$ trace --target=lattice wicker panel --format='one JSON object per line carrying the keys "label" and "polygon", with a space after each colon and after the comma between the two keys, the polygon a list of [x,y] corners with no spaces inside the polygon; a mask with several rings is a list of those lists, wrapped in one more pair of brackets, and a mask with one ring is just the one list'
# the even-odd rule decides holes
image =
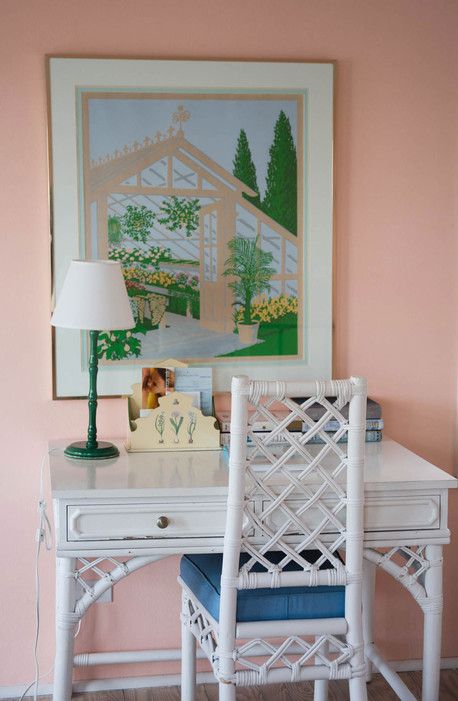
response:
{"label": "lattice wicker panel", "polygon": [[[260,637],[238,642],[231,656],[235,664],[231,681],[241,686],[269,683],[269,675],[273,670],[285,669],[284,679],[299,681],[303,669],[318,665],[326,670],[322,677],[332,679],[346,679],[355,674],[355,669],[351,670],[349,663],[355,651],[353,647],[347,644],[344,639],[328,633],[324,633],[314,636],[302,637],[294,635],[284,635],[266,640]],[[218,646],[219,627],[200,603],[189,591],[185,589],[183,597],[182,623],[190,628],[210,661],[217,680],[222,677],[220,669],[220,650]],[[358,672],[363,673],[363,668]]]}
{"label": "lattice wicker panel", "polygon": [[[330,400],[319,394],[300,403],[283,396],[282,388],[275,397],[262,397],[262,383],[255,383],[250,397],[248,462],[247,467],[248,482],[245,501],[242,549],[250,556],[240,569],[240,588],[258,587],[263,579],[257,572],[270,573],[271,581],[264,586],[279,586],[279,575],[293,561],[305,577],[303,584],[346,584],[345,567],[337,552],[346,541],[348,419],[342,413],[342,409],[349,401],[351,388],[345,380],[337,385],[337,398]],[[269,432],[261,433],[252,430],[259,421],[272,427]],[[310,410],[318,405],[322,407],[322,416],[317,420],[311,419]],[[330,420],[339,422],[337,430],[331,434],[323,429]],[[284,554],[278,562],[273,563],[268,551],[279,551]],[[303,425],[303,433],[291,430],[291,426]],[[290,542],[293,533],[296,541],[294,545]]]}
{"label": "lattice wicker panel", "polygon": [[269,672],[282,667],[286,672],[285,677],[293,682],[300,680],[302,669],[315,665],[319,665],[327,671],[323,676],[330,679],[348,679],[351,675],[349,661],[354,653],[353,649],[337,637],[329,634],[321,634],[310,640],[297,636],[286,636],[277,642],[256,638],[238,646],[235,657],[236,661],[235,679],[238,686],[243,686],[269,683]]}

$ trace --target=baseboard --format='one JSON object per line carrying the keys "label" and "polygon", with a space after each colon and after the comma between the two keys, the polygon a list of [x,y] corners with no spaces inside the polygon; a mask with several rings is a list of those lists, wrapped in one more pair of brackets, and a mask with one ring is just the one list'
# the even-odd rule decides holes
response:
{"label": "baseboard", "polygon": [[[73,686],[74,692],[85,693],[103,691],[112,691],[126,689],[131,689],[161,687],[180,685],[180,675],[163,675],[115,678],[91,680],[75,682]],[[391,661],[391,666],[398,672],[421,671],[422,667],[422,659],[411,660]],[[19,698],[24,691],[25,685],[0,686],[0,699]],[[458,669],[458,657],[444,658],[441,661],[441,669]],[[197,683],[214,683],[215,679],[212,673],[197,673]],[[39,691],[39,696],[52,695],[52,684],[40,684]],[[28,695],[24,698],[33,697],[33,686]]]}

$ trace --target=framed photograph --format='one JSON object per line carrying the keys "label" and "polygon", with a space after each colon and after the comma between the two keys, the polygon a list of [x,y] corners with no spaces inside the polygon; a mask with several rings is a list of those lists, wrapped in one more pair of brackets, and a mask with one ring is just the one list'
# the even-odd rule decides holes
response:
{"label": "framed photograph", "polygon": [[[333,64],[68,58],[48,57],[52,202],[53,290],[57,298],[71,258],[115,260],[121,262],[136,324],[130,332],[105,330],[99,336],[99,395],[127,394],[132,384],[141,380],[141,367],[153,367],[165,358],[175,358],[190,365],[212,365],[215,390],[229,390],[231,375],[245,373],[257,378],[298,379],[331,377],[332,319],[333,151]],[[54,335],[54,397],[84,396],[87,391],[87,340],[83,332],[58,328]]]}

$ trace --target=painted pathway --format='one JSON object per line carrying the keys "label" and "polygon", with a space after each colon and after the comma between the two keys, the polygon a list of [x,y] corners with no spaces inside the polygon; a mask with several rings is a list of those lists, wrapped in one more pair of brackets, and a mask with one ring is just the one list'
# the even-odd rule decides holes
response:
{"label": "painted pathway", "polygon": [[[209,358],[238,350],[248,346],[240,342],[238,335],[233,333],[221,334],[201,327],[198,320],[167,312],[166,317],[166,326],[150,332],[145,336],[139,336],[142,343],[142,360],[155,359],[167,357],[172,358]],[[260,339],[257,343],[264,343]]]}

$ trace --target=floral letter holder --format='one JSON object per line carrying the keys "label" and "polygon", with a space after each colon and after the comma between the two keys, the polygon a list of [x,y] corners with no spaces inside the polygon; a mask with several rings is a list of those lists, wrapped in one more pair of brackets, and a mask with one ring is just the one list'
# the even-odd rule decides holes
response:
{"label": "floral letter holder", "polygon": [[126,443],[126,450],[133,452],[165,451],[208,450],[220,450],[220,432],[215,426],[216,418],[204,416],[198,408],[194,407],[192,397],[179,392],[172,392],[165,396],[159,398],[159,406],[151,411],[150,415],[146,417],[140,417],[141,398],[141,385],[137,384],[132,386],[133,394],[127,398],[129,424],[128,439]]}

